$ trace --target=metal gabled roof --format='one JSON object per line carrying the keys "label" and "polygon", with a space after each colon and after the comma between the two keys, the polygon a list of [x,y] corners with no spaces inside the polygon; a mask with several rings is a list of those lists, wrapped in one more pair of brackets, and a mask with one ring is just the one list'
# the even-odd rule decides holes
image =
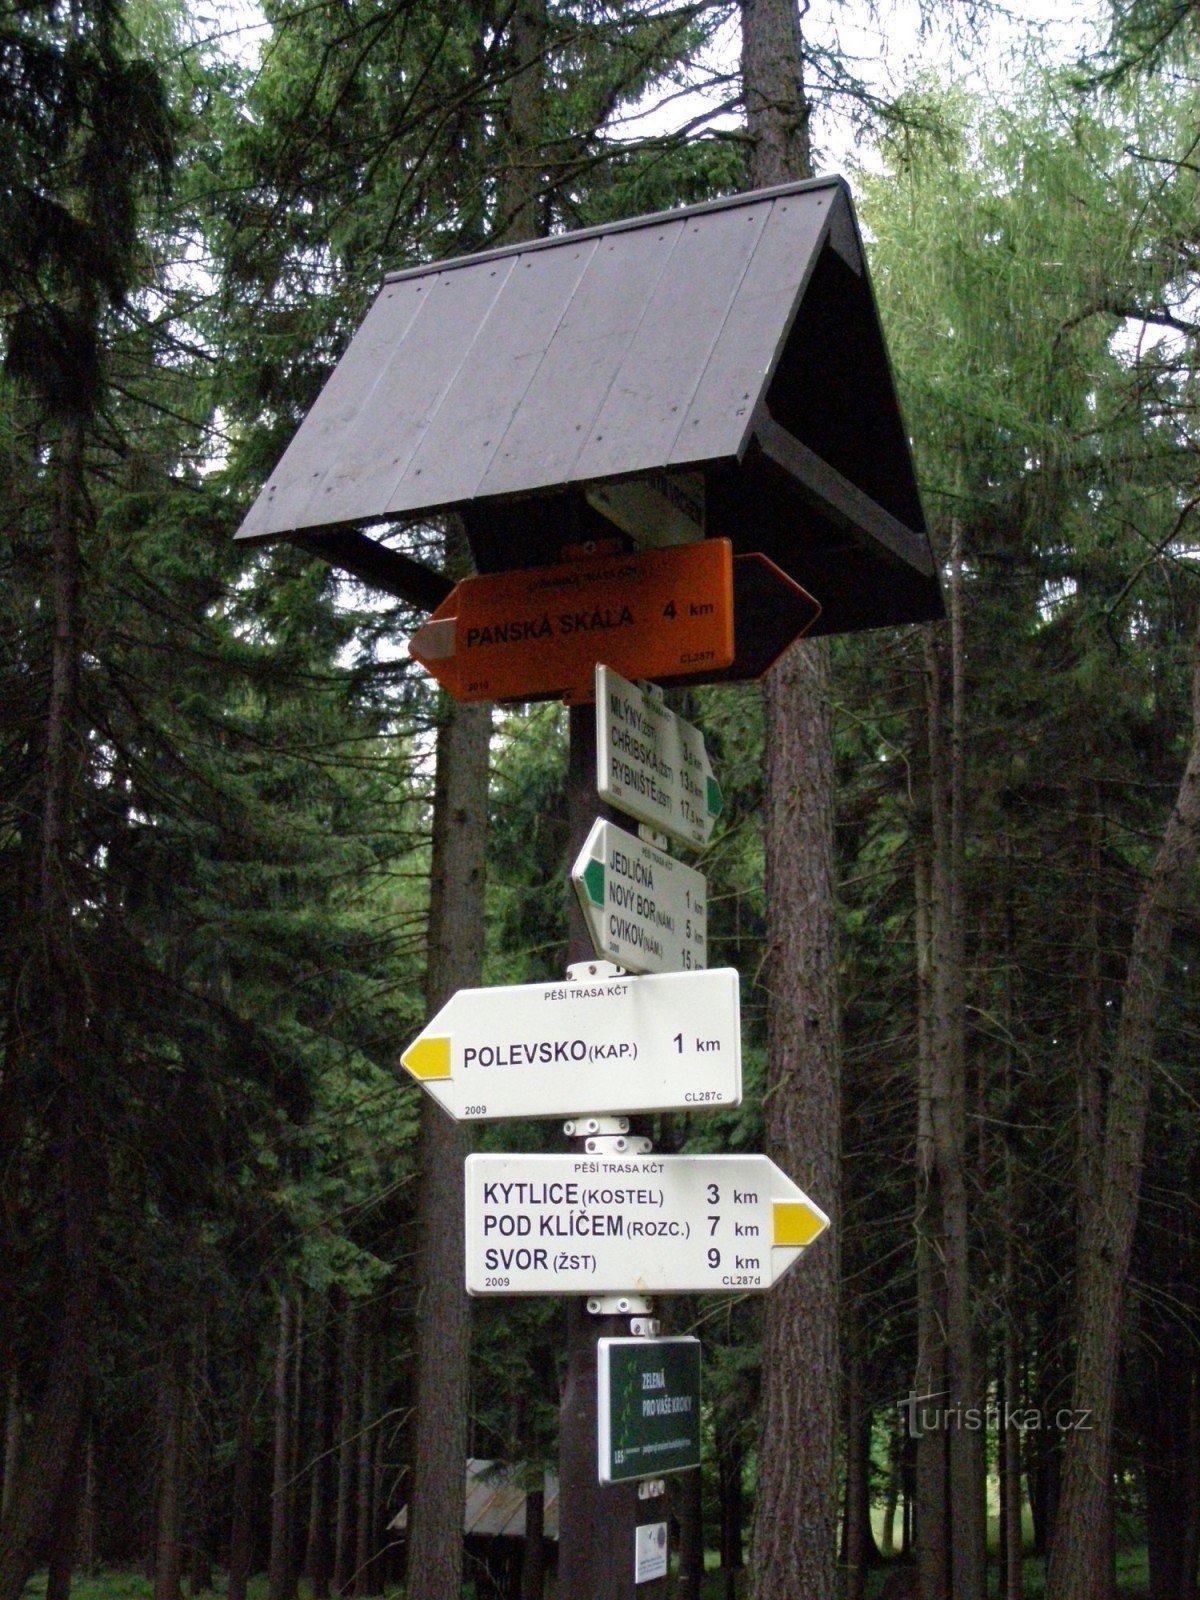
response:
{"label": "metal gabled roof", "polygon": [[[914,477],[846,186],[836,178],[792,184],[392,274],[239,530],[239,538],[302,537],[331,559],[383,583],[390,552],[354,531],[372,522],[415,520],[449,509],[462,510],[480,571],[554,562],[566,535],[599,536],[607,487],[651,479],[686,496],[703,477],[705,532],[733,537],[736,550],[765,552],[826,607],[821,632],[938,615],[941,603]],[[396,570],[397,592],[413,594],[414,562]],[[421,603],[436,604],[437,576],[428,572]]]}
{"label": "metal gabled roof", "polygon": [[755,402],[775,361],[803,273],[828,217],[837,185],[829,184],[597,229],[395,275],[389,279],[240,531],[243,538],[404,515],[475,500],[739,456],[750,433]]}

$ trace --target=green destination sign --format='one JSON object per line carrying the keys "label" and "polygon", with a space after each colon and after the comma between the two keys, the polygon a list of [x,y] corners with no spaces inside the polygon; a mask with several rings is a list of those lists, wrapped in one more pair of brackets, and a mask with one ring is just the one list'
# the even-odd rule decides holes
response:
{"label": "green destination sign", "polygon": [[700,1341],[692,1336],[655,1340],[640,1338],[601,1338],[597,1347],[599,1479],[603,1483],[651,1477],[700,1465]]}

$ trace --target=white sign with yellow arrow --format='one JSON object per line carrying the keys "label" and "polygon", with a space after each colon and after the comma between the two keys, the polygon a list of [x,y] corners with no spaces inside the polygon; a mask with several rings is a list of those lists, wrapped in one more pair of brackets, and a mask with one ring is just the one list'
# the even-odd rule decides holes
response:
{"label": "white sign with yellow arrow", "polygon": [[472,1294],[743,1292],[768,1289],[829,1224],[828,1216],[766,1155],[598,1155],[582,1154],[474,1154],[465,1163],[466,1288]]}
{"label": "white sign with yellow arrow", "polygon": [[693,1109],[736,1104],[741,1100],[739,978],[734,968],[705,971],[572,979],[559,983],[461,990],[452,997],[401,1056],[401,1063],[452,1117],[464,1121]]}

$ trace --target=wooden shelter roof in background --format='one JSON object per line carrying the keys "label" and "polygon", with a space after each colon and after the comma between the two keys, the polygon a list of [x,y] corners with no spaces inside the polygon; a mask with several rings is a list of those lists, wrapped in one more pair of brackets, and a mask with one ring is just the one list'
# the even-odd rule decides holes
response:
{"label": "wooden shelter roof in background", "polygon": [[[464,1535],[523,1538],[526,1531],[526,1491],[519,1486],[528,1478],[528,1470],[521,1464],[511,1464],[501,1461],[471,1458],[466,1463],[464,1511]],[[557,1541],[559,1503],[558,1474],[550,1469],[543,1469],[544,1518],[543,1537]],[[403,1507],[391,1522],[390,1530],[407,1533],[409,1508]]]}
{"label": "wooden shelter roof in background", "polygon": [[361,576],[430,606],[440,598],[439,577],[362,534],[366,524],[421,520],[450,509],[461,511],[480,571],[553,562],[564,544],[613,532],[614,520],[638,541],[637,485],[646,484],[707,534],[729,536],[738,551],[763,551],[823,603],[822,632],[940,615],[941,601],[910,457],[847,189],[839,179],[823,179],[621,222],[391,275],[243,524],[241,538],[299,537]]}

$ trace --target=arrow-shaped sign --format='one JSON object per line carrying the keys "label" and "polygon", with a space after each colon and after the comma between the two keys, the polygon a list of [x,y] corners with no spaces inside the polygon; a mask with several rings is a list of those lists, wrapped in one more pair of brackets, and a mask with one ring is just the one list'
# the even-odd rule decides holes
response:
{"label": "arrow-shaped sign", "polygon": [[791,643],[809,633],[822,616],[822,605],[763,553],[749,553],[735,557],[733,578],[736,654],[733,663],[726,669],[701,672],[674,680],[680,684],[698,684],[758,680]]}
{"label": "arrow-shaped sign", "polygon": [[592,557],[549,567],[516,569],[462,580],[410,639],[409,650],[457,700],[520,700],[559,695],[574,702],[592,699],[594,664],[603,659],[639,676],[654,677],[720,671],[734,661],[732,552],[729,540],[704,540],[655,550]]}
{"label": "arrow-shaped sign", "polygon": [[522,1116],[547,1117],[699,1108],[740,1103],[741,1061],[738,973],[733,969],[458,990],[401,1056],[402,1064],[456,1121],[474,1121]]}
{"label": "arrow-shaped sign", "polygon": [[635,972],[673,972],[703,969],[706,964],[707,884],[702,874],[606,820],[597,819],[572,870],[572,879],[597,955]]}
{"label": "arrow-shaped sign", "polygon": [[608,665],[596,665],[597,782],[600,799],[653,828],[693,847],[706,845],[724,801],[699,728],[664,706],[661,689],[633,684]]}
{"label": "arrow-shaped sign", "polygon": [[556,1294],[742,1292],[769,1288],[828,1225],[829,1218],[765,1155],[632,1156],[475,1154],[466,1160],[466,1288],[471,1294]]}

